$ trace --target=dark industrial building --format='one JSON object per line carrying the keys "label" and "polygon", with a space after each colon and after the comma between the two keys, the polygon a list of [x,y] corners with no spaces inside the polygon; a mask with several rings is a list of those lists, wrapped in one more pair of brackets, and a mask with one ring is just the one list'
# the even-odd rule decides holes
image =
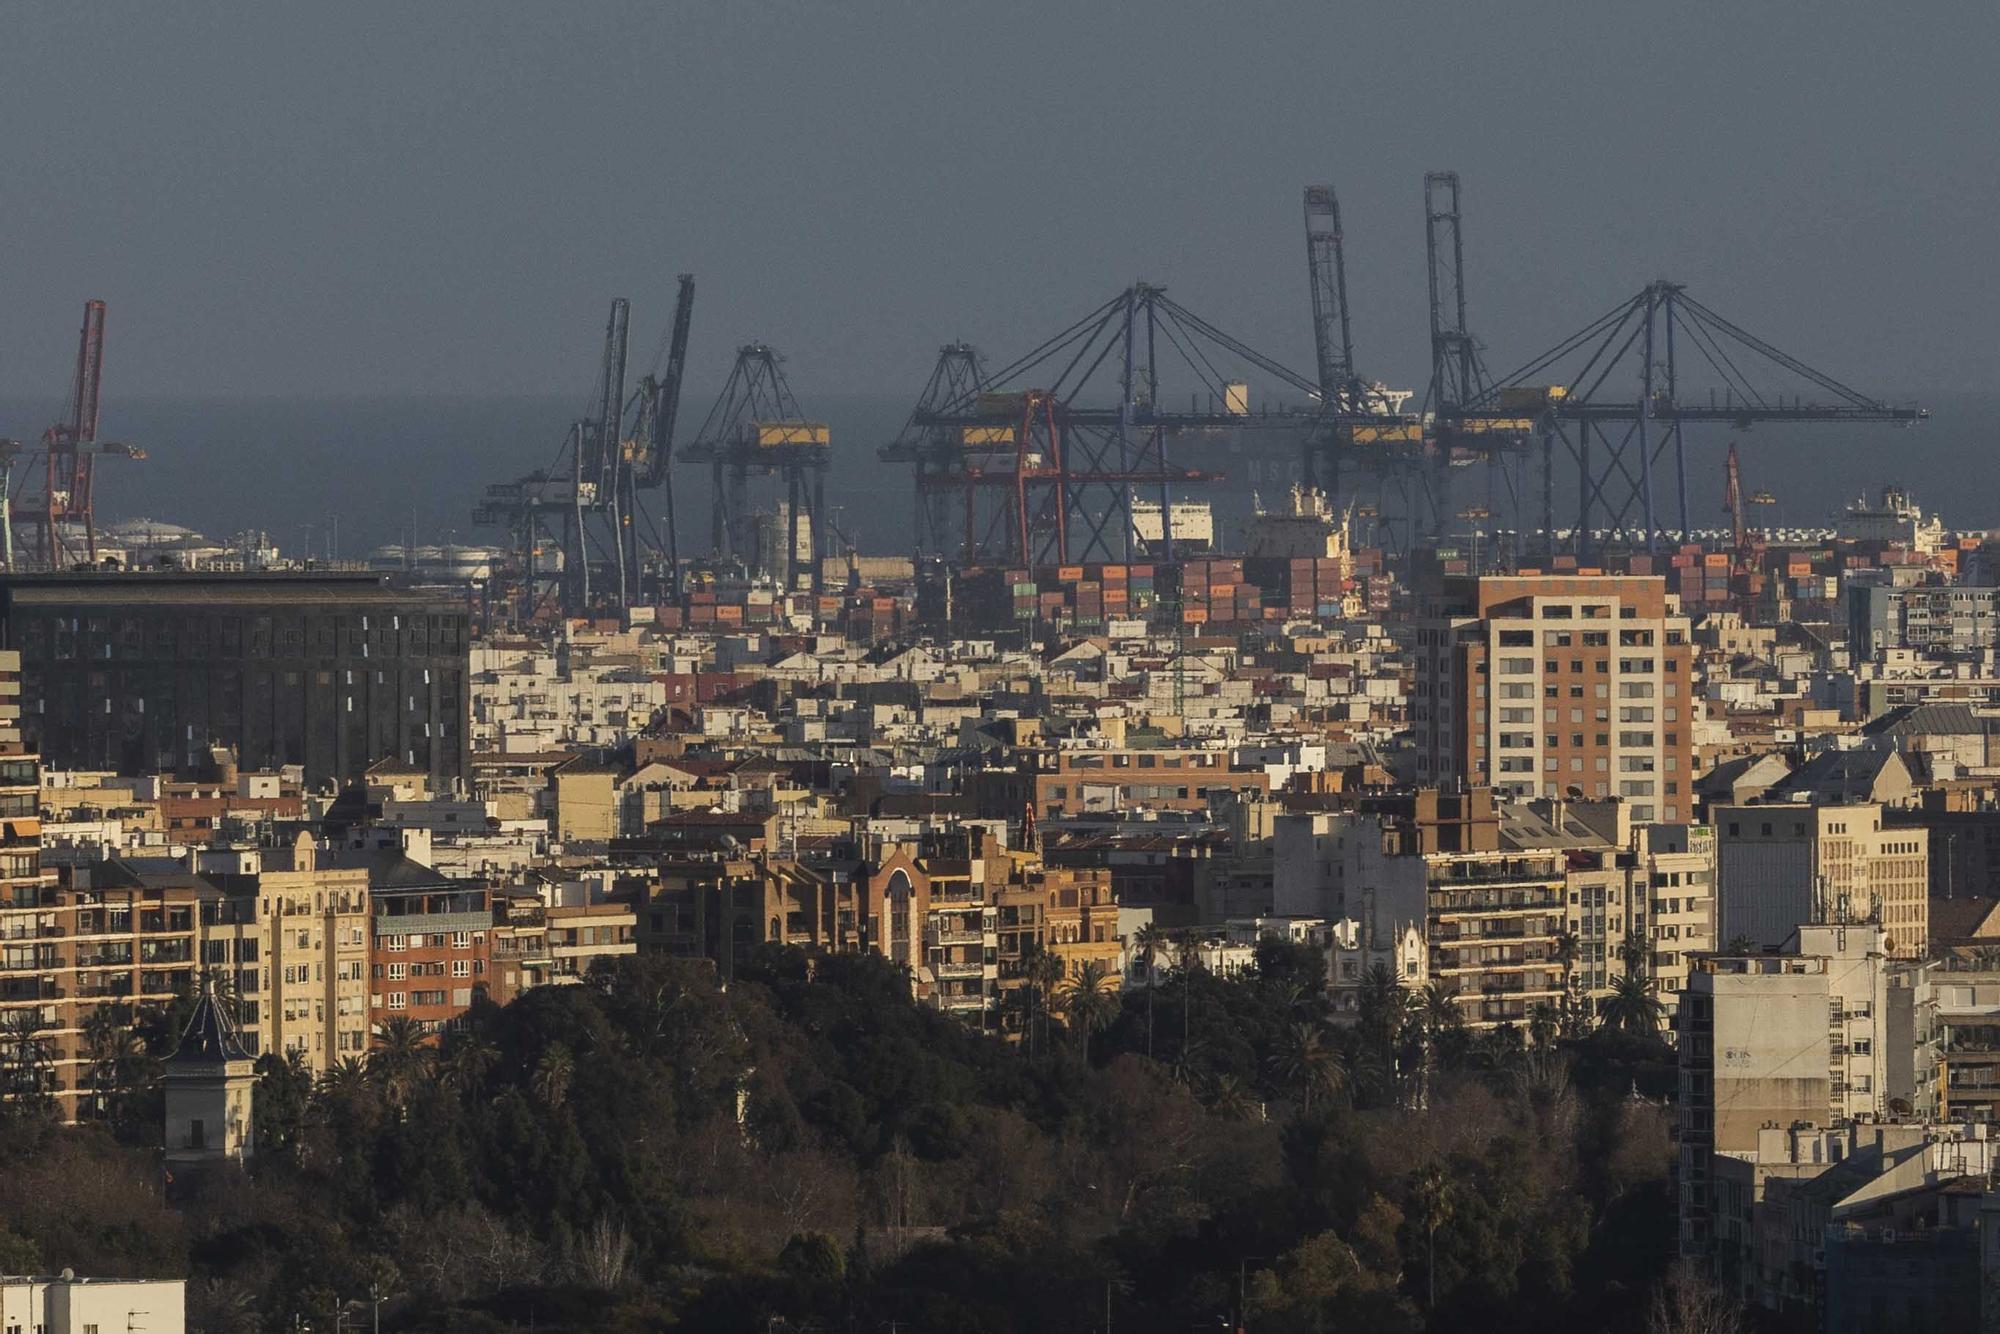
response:
{"label": "dark industrial building", "polygon": [[0,644],[21,654],[23,730],[50,766],[140,773],[193,768],[216,746],[233,747],[244,770],[302,765],[309,785],[356,778],[371,764],[387,758],[424,769],[441,782],[463,781],[468,771],[467,693],[469,626],[466,607],[433,595],[394,589],[378,574],[335,572],[106,572],[0,575]]}

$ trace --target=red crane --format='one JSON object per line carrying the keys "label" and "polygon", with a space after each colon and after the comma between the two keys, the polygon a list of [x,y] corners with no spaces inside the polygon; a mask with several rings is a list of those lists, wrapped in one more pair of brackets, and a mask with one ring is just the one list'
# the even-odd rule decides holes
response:
{"label": "red crane", "polygon": [[1732,526],[1732,560],[1735,572],[1742,573],[1748,564],[1747,533],[1744,514],[1739,458],[1736,443],[1732,440],[1727,448],[1725,508],[1730,515]]}
{"label": "red crane", "polygon": [[[1746,619],[1752,615],[1762,581],[1758,573],[1759,540],[1747,524],[1737,444],[1732,440],[1727,448],[1725,507],[1731,518],[1732,538],[1730,580],[1733,603]],[[1750,503],[1769,503],[1772,499],[1768,492],[1759,491],[1748,498]]]}
{"label": "red crane", "polygon": [[[94,564],[97,558],[92,489],[95,457],[105,455],[143,459],[145,452],[129,445],[97,440],[106,307],[102,300],[86,301],[67,419],[49,427],[40,441],[44,465],[41,494],[27,494],[13,507],[20,520],[37,528],[31,553],[51,570],[79,558]],[[13,552],[5,553],[11,564]]]}

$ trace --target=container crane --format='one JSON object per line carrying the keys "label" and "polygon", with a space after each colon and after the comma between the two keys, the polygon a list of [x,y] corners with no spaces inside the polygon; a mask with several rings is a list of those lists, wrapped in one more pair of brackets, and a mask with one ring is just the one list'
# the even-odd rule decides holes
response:
{"label": "container crane", "polygon": [[[1686,426],[1729,425],[1741,431],[1759,423],[1919,423],[1930,415],[1922,407],[1894,405],[1859,392],[1770,344],[1688,295],[1683,284],[1659,279],[1562,342],[1486,388],[1462,410],[1466,419],[1508,419],[1532,412],[1543,447],[1544,513],[1553,513],[1554,449],[1559,444],[1576,464],[1578,511],[1572,541],[1580,559],[1621,543],[1652,553],[1663,534],[1689,534],[1684,435]],[[1677,523],[1667,523],[1660,484],[1669,481],[1677,503]],[[1655,478],[1663,464],[1672,472]]]}
{"label": "container crane", "polygon": [[[683,460],[710,465],[712,472],[711,540],[715,558],[725,566],[740,564],[747,572],[781,577],[787,597],[797,593],[801,523],[808,527],[810,592],[820,594],[823,573],[818,554],[823,541],[825,477],[831,460],[829,426],[804,417],[781,368],[782,358],[769,344],[753,343],[740,346],[725,387],[693,440],[680,450]],[[754,515],[750,507],[749,477],[775,477],[788,498],[781,551],[770,569],[763,568]]]}
{"label": "container crane", "polygon": [[[629,473],[632,490],[659,490],[663,491],[666,550],[664,556],[670,591],[676,602],[682,594],[676,507],[673,483],[672,450],[685,367],[695,283],[692,274],[681,274],[665,366],[660,376],[643,376],[639,392],[640,423],[635,432],[634,455]],[[635,522],[625,526],[633,568],[640,568],[639,536]],[[637,496],[630,496],[625,510],[629,516],[637,512]]]}
{"label": "container crane", "polygon": [[1303,196],[1309,281],[1318,382],[1319,420],[1302,440],[1301,474],[1306,485],[1339,493],[1344,464],[1362,458],[1404,495],[1411,518],[1410,529],[1437,521],[1437,486],[1425,469],[1421,420],[1401,415],[1402,400],[1379,385],[1369,383],[1356,371],[1344,260],[1344,236],[1338,199],[1332,185],[1306,186]]}
{"label": "container crane", "polygon": [[[620,297],[611,303],[591,414],[572,423],[550,467],[489,487],[473,514],[475,525],[506,528],[522,564],[526,597],[523,614],[532,617],[553,593],[564,615],[586,615],[593,600],[592,553],[611,570],[621,608],[644,593],[645,560],[640,542],[638,491],[668,487],[669,566],[677,582],[678,564],[674,550],[670,454],[692,307],[693,277],[682,274],[668,362],[662,377],[647,376],[628,397],[629,301]],[[544,555],[553,549],[563,552],[559,577]]]}
{"label": "container crane", "polygon": [[[145,451],[124,443],[97,440],[107,307],[102,300],[86,301],[66,419],[49,427],[43,434],[39,450],[44,464],[39,495],[31,492],[10,502],[15,517],[36,529],[32,554],[45,568],[56,569],[79,559],[95,565],[98,558],[94,518],[94,463],[99,456],[145,459]],[[10,543],[6,558],[11,568],[15,557]]]}

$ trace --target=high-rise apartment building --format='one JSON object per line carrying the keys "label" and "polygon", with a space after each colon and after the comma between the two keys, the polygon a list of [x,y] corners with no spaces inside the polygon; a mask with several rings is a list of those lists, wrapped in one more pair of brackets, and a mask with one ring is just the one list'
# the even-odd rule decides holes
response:
{"label": "high-rise apartment building", "polygon": [[1419,782],[1493,787],[1516,796],[1620,797],[1632,804],[1634,821],[1675,823],[1692,817],[1694,694],[1687,618],[1669,610],[1664,578],[1654,576],[1506,575],[1450,580],[1432,615],[1416,629],[1414,714]]}
{"label": "high-rise apartment building", "polygon": [[1922,830],[1884,825],[1882,807],[1876,804],[1824,805],[1772,803],[1714,808],[1710,815],[1717,831],[1719,944],[1745,937],[1762,948],[1778,948],[1800,923],[1825,920],[1878,921],[1887,933],[1889,953],[1900,958],[1921,958],[1928,946],[1929,845]]}

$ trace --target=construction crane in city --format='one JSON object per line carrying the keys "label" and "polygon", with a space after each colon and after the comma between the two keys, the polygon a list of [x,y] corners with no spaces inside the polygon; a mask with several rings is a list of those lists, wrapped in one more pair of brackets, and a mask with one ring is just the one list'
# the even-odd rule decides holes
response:
{"label": "construction crane in city", "polygon": [[[43,465],[38,474],[32,463],[23,472],[21,493],[9,499],[7,562],[12,569],[21,554],[47,570],[98,561],[94,508],[94,462],[100,457],[146,458],[144,451],[129,444],[98,440],[101,382],[104,358],[106,306],[102,300],[86,301],[66,416],[43,433],[37,452]],[[10,534],[17,525],[33,530],[24,553],[16,552]]]}
{"label": "construction crane in city", "polygon": [[[1930,415],[1920,406],[1896,406],[1861,393],[1771,345],[1693,298],[1680,283],[1658,280],[1514,372],[1490,384],[1458,411],[1460,420],[1510,423],[1529,417],[1543,449],[1542,524],[1549,554],[1555,547],[1554,463],[1559,448],[1576,467],[1577,507],[1571,547],[1580,559],[1624,546],[1654,552],[1660,537],[1690,532],[1686,477],[1686,428],[1720,424],[1746,430],[1759,423],[1917,423]],[[1662,488],[1670,485],[1676,501],[1674,525],[1664,522]]]}
{"label": "construction crane in city", "polygon": [[[712,481],[711,542],[716,561],[726,566],[738,565],[748,573],[781,577],[787,594],[798,592],[802,526],[809,546],[809,578],[812,594],[821,592],[822,570],[818,555],[825,528],[824,484],[830,461],[830,432],[826,423],[805,418],[782,371],[782,357],[768,344],[752,343],[739,347],[729,378],[693,441],[681,450],[682,459],[710,465]],[[778,478],[786,496],[786,508],[777,540],[783,551],[762,551],[756,514],[750,509],[749,480],[752,475]]]}

